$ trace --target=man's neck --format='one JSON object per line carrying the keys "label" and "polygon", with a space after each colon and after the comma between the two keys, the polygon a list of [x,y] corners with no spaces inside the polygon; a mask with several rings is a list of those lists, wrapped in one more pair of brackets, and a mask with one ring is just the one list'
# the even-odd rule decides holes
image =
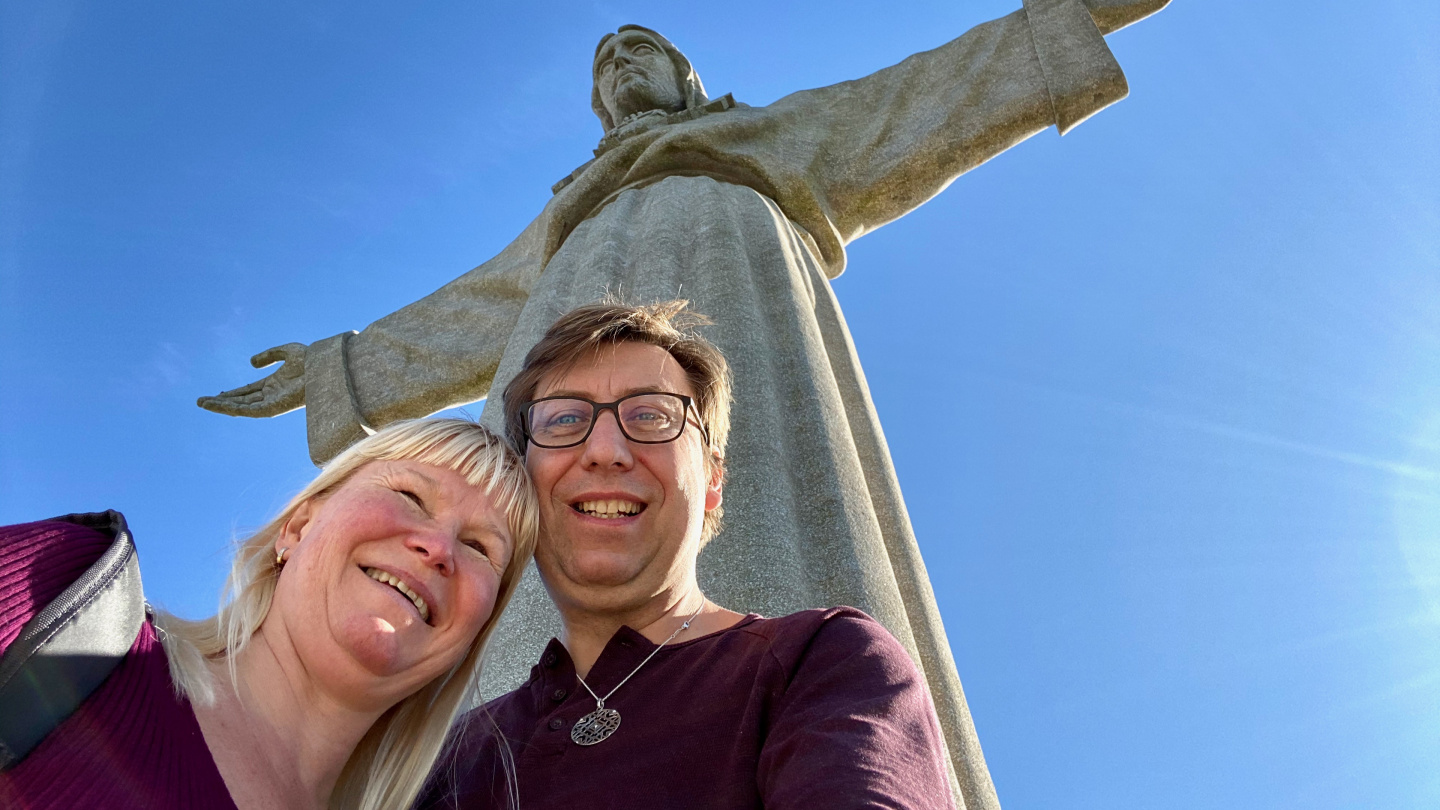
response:
{"label": "man's neck", "polygon": [[581,678],[586,676],[610,640],[621,627],[629,626],[656,645],[663,643],[693,615],[693,619],[683,636],[674,639],[678,642],[723,630],[737,623],[744,616],[710,602],[697,587],[692,586],[681,593],[667,593],[632,608],[602,611],[586,610],[580,607],[562,608],[562,641],[570,655]]}

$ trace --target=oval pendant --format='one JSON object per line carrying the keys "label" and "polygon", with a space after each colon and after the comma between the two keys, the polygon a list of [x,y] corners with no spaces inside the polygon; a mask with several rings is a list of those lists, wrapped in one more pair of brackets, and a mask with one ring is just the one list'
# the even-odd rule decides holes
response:
{"label": "oval pendant", "polygon": [[614,709],[597,708],[596,710],[580,718],[572,728],[571,735],[572,741],[580,745],[587,746],[596,744],[606,739],[616,731],[620,724],[620,714]]}

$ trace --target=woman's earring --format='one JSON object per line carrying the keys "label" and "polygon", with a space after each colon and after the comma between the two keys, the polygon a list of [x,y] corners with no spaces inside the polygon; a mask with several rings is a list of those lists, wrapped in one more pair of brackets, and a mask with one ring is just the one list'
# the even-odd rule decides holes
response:
{"label": "woman's earring", "polygon": [[283,567],[286,561],[290,548],[282,548],[277,554],[275,562],[276,568]]}

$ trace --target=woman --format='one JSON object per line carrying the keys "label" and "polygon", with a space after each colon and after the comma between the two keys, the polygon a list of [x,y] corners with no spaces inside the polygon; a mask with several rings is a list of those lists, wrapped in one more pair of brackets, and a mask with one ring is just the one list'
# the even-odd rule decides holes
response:
{"label": "woman", "polygon": [[[465,420],[441,419],[398,423],[367,437],[340,455],[274,519],[239,547],[227,585],[228,600],[215,618],[195,622],[152,611],[112,672],[29,751],[0,771],[0,807],[23,807],[321,807],[402,808],[413,802],[478,674],[484,645],[532,553],[537,529],[535,495],[517,455],[486,429]],[[52,667],[96,658],[34,655],[16,676],[14,653],[35,643],[36,630],[82,592],[98,591],[89,581],[129,540],[120,516],[110,513],[0,528],[0,715],[18,719],[49,700],[16,700],[16,690],[53,688]],[[93,608],[57,623],[71,629],[104,621]],[[6,760],[8,727],[19,722],[0,719],[0,764]],[[118,523],[110,535],[96,529],[108,520]]]}

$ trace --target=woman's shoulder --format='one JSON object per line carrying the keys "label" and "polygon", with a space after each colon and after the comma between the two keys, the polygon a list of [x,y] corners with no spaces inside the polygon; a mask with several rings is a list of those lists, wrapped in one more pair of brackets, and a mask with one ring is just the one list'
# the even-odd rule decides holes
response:
{"label": "woman's shoulder", "polygon": [[[0,528],[0,626],[25,626],[22,635],[8,639],[0,666],[0,807],[114,807],[119,808],[234,807],[188,701],[174,691],[167,657],[153,625],[147,621],[134,545],[122,515],[107,511]],[[15,595],[28,584],[41,584],[27,600]],[[40,654],[58,648],[63,654]]]}
{"label": "woman's shoulder", "polygon": [[0,655],[6,650],[29,621],[79,579],[111,548],[117,537],[116,528],[124,532],[124,522],[117,512],[82,514],[22,524],[0,527]]}

